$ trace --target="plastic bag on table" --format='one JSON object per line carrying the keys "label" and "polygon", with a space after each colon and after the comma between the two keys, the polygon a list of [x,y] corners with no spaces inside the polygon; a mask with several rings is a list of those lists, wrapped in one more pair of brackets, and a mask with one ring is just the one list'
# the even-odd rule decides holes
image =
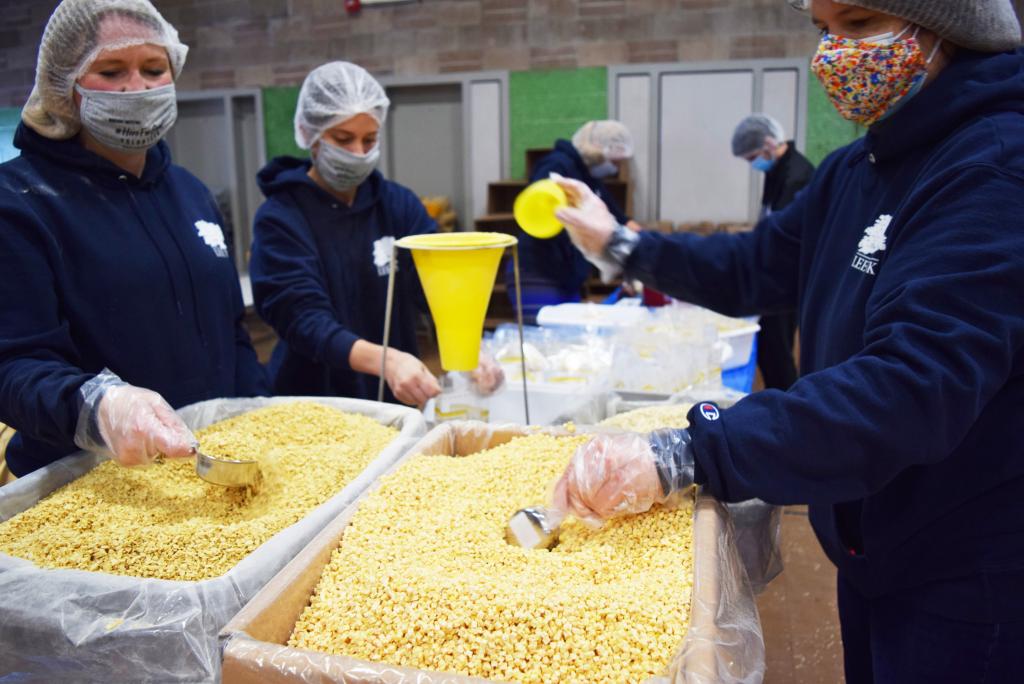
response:
{"label": "plastic bag on table", "polygon": [[[350,399],[282,397],[270,398],[212,400],[182,408],[177,412],[191,429],[198,429],[223,419],[269,405],[309,399],[345,411],[362,413],[401,432],[356,479],[299,521],[277,533],[222,576],[198,582],[149,579],[67,569],[43,569],[30,562],[0,553],[0,666],[0,670],[19,682],[85,681],[178,682],[217,681],[220,676],[220,653],[216,634],[274,574],[426,432],[421,414],[409,408]],[[0,489],[0,520],[6,520],[27,509],[58,488],[82,476],[106,458],[80,451],[34,472]]]}

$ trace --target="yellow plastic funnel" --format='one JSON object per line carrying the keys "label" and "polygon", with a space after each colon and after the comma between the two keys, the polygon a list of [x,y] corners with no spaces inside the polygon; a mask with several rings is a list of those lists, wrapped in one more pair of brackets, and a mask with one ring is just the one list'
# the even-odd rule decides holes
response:
{"label": "yellow plastic funnel", "polygon": [[555,216],[557,210],[568,205],[568,199],[563,189],[554,180],[544,179],[532,183],[519,194],[514,203],[513,211],[516,222],[526,233],[536,238],[547,239],[555,236],[564,228]]}
{"label": "yellow plastic funnel", "polygon": [[396,242],[397,247],[411,250],[414,262],[437,330],[442,368],[449,371],[472,371],[477,367],[485,317],[502,254],[505,248],[516,244],[516,237],[497,233],[469,232],[456,232],[409,236]]}

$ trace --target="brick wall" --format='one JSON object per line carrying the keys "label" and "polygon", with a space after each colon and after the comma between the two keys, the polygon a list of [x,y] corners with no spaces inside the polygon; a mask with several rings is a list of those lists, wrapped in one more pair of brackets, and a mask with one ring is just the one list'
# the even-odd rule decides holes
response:
{"label": "brick wall", "polygon": [[[785,6],[782,0],[476,0],[426,0],[388,7],[368,7],[356,18],[345,15],[342,0],[154,0],[157,7],[177,28],[192,50],[180,86],[187,89],[297,84],[312,67],[331,59],[346,59],[360,63],[377,74],[410,74],[501,69],[569,68],[621,63],[807,55],[816,39],[805,18]],[[0,106],[21,106],[31,86],[38,40],[55,0],[0,0]]]}
{"label": "brick wall", "polygon": [[[687,61],[738,58],[806,56],[817,39],[804,16],[787,8],[782,0],[421,0],[391,7],[368,7],[357,18],[345,15],[342,0],[155,0],[155,4],[179,31],[192,50],[180,85],[187,89],[297,84],[312,67],[335,58],[358,62],[377,74],[409,74],[502,69],[570,68],[636,62]],[[21,106],[31,86],[39,37],[56,0],[0,0],[0,106]],[[1014,0],[1020,10],[1024,0]]]}

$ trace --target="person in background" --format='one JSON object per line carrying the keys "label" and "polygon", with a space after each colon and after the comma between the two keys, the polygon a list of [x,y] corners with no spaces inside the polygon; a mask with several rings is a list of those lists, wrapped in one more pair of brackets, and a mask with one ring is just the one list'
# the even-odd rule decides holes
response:
{"label": "person in background", "polygon": [[731,315],[798,309],[801,334],[801,377],[787,390],[758,391],[725,410],[703,401],[689,412],[689,428],[622,438],[597,437],[578,450],[555,492],[562,508],[595,519],[640,512],[695,483],[725,503],[757,498],[776,504],[809,504],[812,527],[838,571],[838,602],[848,684],[1019,682],[1024,668],[1024,317],[1024,66],[1020,24],[1010,1],[810,0],[811,14],[822,36],[811,67],[840,114],[869,128],[866,136],[830,154],[791,205],[766,217],[752,234],[710,236],[635,234],[623,227],[584,184],[567,182],[577,207],[559,212],[583,252],[610,261],[658,289]]}
{"label": "person in background", "polygon": [[264,394],[269,388],[243,323],[244,310],[238,276],[222,233],[223,220],[208,189],[187,171],[173,164],[163,137],[176,120],[175,80],[184,65],[187,48],[148,0],[64,0],[49,18],[39,49],[35,82],[14,139],[22,155],[0,166],[0,420],[17,430],[6,451],[8,466],[21,477],[80,448],[107,451],[120,465],[146,464],[159,456],[186,457],[194,452],[195,438],[171,408],[207,399]]}
{"label": "person in background", "polygon": [[[732,154],[750,163],[755,170],[765,174],[762,202],[761,219],[782,210],[794,200],[798,192],[809,184],[814,172],[814,165],[796,149],[795,141],[787,139],[780,123],[766,114],[751,114],[736,127],[732,140]],[[786,390],[795,382],[798,376],[793,350],[797,322],[795,309],[763,315],[760,321],[761,330],[758,336],[757,360],[766,388]]]}
{"label": "person in background", "polygon": [[[301,87],[294,122],[296,144],[311,152],[311,160],[279,156],[259,171],[258,182],[267,199],[256,214],[250,272],[257,311],[281,337],[269,364],[276,394],[321,395],[376,399],[383,355],[387,354],[387,399],[420,406],[442,391],[439,382],[417,356],[416,320],[426,305],[409,252],[400,250],[390,347],[381,347],[393,242],[406,236],[436,232],[436,225],[412,190],[386,179],[377,168],[381,152],[380,133],[390,103],[382,86],[362,67],[348,62],[330,62],[310,72]],[[473,376],[479,389],[491,392],[501,383],[500,368],[487,360]]]}
{"label": "person in background", "polygon": [[[604,184],[605,180],[618,177],[622,167],[633,155],[633,138],[625,125],[615,120],[589,121],[577,130],[571,141],[558,139],[553,151],[540,159],[530,173],[530,182],[549,178],[553,173],[582,182],[602,199],[620,222],[636,230],[640,229],[639,225],[629,219],[615,201]],[[569,302],[579,302],[584,284],[591,272],[591,265],[573,246],[568,236],[563,232],[551,239],[540,239],[518,231],[524,315],[531,322],[543,306]],[[514,298],[514,282],[509,268],[507,279],[510,295]]]}

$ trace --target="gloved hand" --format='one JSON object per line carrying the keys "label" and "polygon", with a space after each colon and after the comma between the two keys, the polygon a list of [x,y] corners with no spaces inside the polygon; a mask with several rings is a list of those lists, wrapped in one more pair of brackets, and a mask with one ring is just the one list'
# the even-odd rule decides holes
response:
{"label": "gloved hand", "polygon": [[162,397],[155,392],[127,384],[109,370],[105,371],[83,385],[80,390],[83,400],[74,442],[83,449],[109,453],[114,461],[123,466],[149,465],[161,455],[170,458],[186,458],[194,455],[198,444],[194,435]]}
{"label": "gloved hand", "polygon": [[654,504],[671,504],[694,480],[694,464],[689,432],[685,430],[659,430],[648,435],[633,433],[597,436],[579,448],[555,486],[552,498],[552,509],[562,514],[570,514],[595,527],[610,518],[647,512]]}
{"label": "gloved hand", "polygon": [[[639,242],[639,236],[635,230],[619,224],[601,199],[587,186],[581,182],[551,173],[551,179],[557,182],[566,193],[571,206],[557,210],[556,216],[566,227],[571,240],[589,262],[599,269],[602,282],[608,284],[622,274],[627,260]],[[638,225],[631,221],[630,225]]]}
{"label": "gloved hand", "polygon": [[386,367],[386,382],[396,398],[403,403],[409,405],[423,406],[427,401],[441,393],[441,386],[437,379],[423,363],[413,355],[393,349],[388,349],[388,355]]}
{"label": "gloved hand", "polygon": [[559,209],[556,213],[556,218],[565,226],[574,245],[589,259],[601,257],[618,223],[605,204],[587,185],[577,180],[563,177],[553,172],[551,177],[566,193],[570,206]]}
{"label": "gloved hand", "polygon": [[470,373],[470,377],[474,390],[482,396],[489,396],[498,390],[505,381],[505,375],[500,365],[490,354],[480,353],[478,367]]}

